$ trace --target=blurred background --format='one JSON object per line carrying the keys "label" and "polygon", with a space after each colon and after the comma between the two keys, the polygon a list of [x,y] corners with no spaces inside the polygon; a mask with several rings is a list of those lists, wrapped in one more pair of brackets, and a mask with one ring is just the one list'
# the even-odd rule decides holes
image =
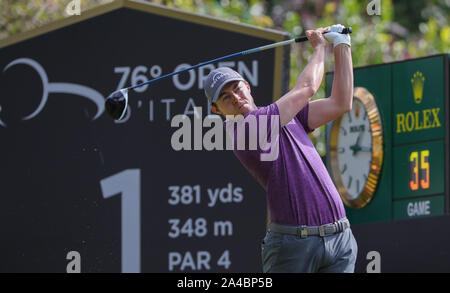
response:
{"label": "blurred background", "polygon": [[[345,0],[265,0],[261,1],[253,0],[152,0],[142,2],[151,2],[184,10],[234,21],[287,32],[294,36],[304,35],[306,30],[340,23],[353,28],[352,41],[352,50],[354,67],[402,60],[450,52],[450,0],[381,0],[377,1]],[[0,40],[39,27],[55,20],[67,17],[65,9],[71,0],[32,0],[26,1],[0,0]],[[291,52],[290,75],[290,86],[294,85],[297,78],[312,53],[311,47],[306,43],[293,45]],[[320,155],[325,156],[325,125],[310,135]],[[112,0],[80,0],[82,11],[110,2]],[[370,2],[380,2],[379,13],[368,13],[367,7]],[[333,71],[332,47],[330,45],[325,70]],[[314,99],[325,97],[324,80]],[[244,50],[249,48],[236,48],[236,50]]]}

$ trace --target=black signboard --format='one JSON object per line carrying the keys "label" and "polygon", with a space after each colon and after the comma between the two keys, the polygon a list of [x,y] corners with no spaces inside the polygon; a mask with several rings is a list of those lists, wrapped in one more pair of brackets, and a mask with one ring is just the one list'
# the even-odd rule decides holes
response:
{"label": "black signboard", "polygon": [[[74,16],[45,28],[16,42],[2,43],[0,49],[0,188],[1,272],[260,272],[260,241],[264,235],[267,216],[265,193],[229,150],[208,149],[205,133],[212,128],[202,124],[209,111],[201,82],[211,69],[224,65],[234,68],[249,81],[257,106],[270,104],[282,91],[282,62],[286,48],[267,51],[207,66],[130,91],[129,111],[123,121],[115,122],[105,112],[103,101],[109,93],[201,62],[285,39],[285,34],[205,17],[159,6],[128,1],[120,1]],[[180,125],[175,123],[173,118],[184,113],[192,123],[191,150],[178,150],[173,138]]]}
{"label": "black signboard", "polygon": [[388,222],[382,222],[354,225],[351,227],[358,245],[358,254],[355,268],[355,272],[360,273],[446,273],[450,272],[450,253],[448,248],[450,241],[450,235],[447,231],[450,223],[450,215],[440,215],[442,216],[427,217],[415,219],[406,219]]}

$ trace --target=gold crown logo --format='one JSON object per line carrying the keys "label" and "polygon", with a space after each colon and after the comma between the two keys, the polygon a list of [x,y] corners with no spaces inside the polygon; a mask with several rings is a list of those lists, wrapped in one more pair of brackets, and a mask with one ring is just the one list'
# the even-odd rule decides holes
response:
{"label": "gold crown logo", "polygon": [[416,71],[418,72],[414,73],[412,80],[411,78],[412,88],[413,86],[414,99],[415,103],[419,104],[422,100],[423,89],[425,78],[421,72],[420,71]]}

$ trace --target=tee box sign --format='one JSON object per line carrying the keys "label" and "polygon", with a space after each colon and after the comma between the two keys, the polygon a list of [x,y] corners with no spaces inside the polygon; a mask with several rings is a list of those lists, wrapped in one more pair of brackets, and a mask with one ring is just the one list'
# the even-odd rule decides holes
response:
{"label": "tee box sign", "polygon": [[[346,206],[347,214],[354,224],[442,215],[448,211],[449,185],[449,96],[448,88],[449,80],[449,55],[437,55],[424,58],[364,67],[354,69],[355,89],[362,88],[373,96],[378,110],[368,116],[380,115],[383,136],[381,174],[376,182],[369,177],[366,184],[376,185],[372,198],[362,206]],[[331,91],[333,73],[327,73],[326,86],[328,96]],[[378,130],[371,124],[371,134]],[[328,134],[332,128],[333,122],[328,126]],[[343,187],[350,182],[342,182]],[[346,163],[337,161],[336,165]],[[372,158],[371,167],[375,166]],[[355,194],[354,199],[361,195]],[[346,151],[340,147],[341,152]],[[341,129],[345,133],[347,129]],[[376,151],[372,147],[371,152]]]}
{"label": "tee box sign", "polygon": [[[129,92],[129,110],[123,121],[114,121],[105,113],[104,100],[113,91],[228,54],[285,40],[287,34],[216,19],[148,3],[128,1],[115,1],[0,43],[0,85],[2,92],[0,99],[0,176],[1,180],[0,229],[5,236],[0,245],[2,253],[0,272],[257,272],[261,270],[260,243],[265,233],[267,215],[265,192],[248,173],[231,151],[208,150],[192,142],[192,149],[174,150],[170,141],[178,126],[172,126],[172,118],[180,113],[201,122],[210,112],[203,90],[203,80],[211,70],[220,66],[229,66],[241,73],[250,84],[257,105],[268,105],[287,89],[288,76],[283,68],[290,49],[286,47],[205,66]],[[200,134],[207,132],[211,127],[202,127]]]}

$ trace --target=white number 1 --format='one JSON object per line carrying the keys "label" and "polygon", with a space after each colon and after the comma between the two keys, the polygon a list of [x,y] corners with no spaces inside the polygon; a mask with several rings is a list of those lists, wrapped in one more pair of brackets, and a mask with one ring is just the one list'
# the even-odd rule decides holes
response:
{"label": "white number 1", "polygon": [[122,238],[121,242],[122,246],[122,254],[121,259],[122,273],[140,273],[141,267],[140,261],[141,259],[141,252],[140,248],[141,244],[140,233],[140,196],[141,192],[140,187],[140,169],[128,169],[103,179],[100,182],[103,196],[106,199],[118,194],[122,194],[121,201],[121,220]]}

